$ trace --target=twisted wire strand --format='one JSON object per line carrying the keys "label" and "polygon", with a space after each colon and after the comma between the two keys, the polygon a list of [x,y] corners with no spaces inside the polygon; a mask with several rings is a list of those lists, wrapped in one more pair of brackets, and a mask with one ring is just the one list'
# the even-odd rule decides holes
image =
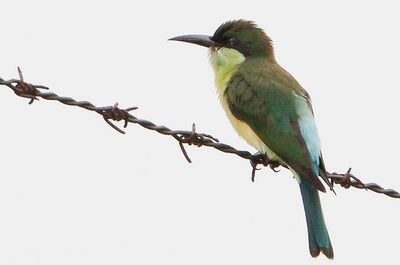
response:
{"label": "twisted wire strand", "polygon": [[[120,109],[117,104],[112,106],[98,107],[87,101],[78,101],[70,97],[63,97],[51,92],[43,92],[39,89],[49,90],[46,86],[34,85],[25,82],[23,78],[22,72],[18,66],[18,71],[20,79],[15,79],[5,80],[0,77],[0,85],[6,86],[13,90],[16,95],[30,99],[29,105],[39,98],[56,101],[66,105],[79,107],[100,114],[108,124],[120,133],[126,133],[109,120],[118,121],[124,120],[124,127],[127,127],[128,123],[132,123],[137,124],[147,129],[155,131],[161,134],[171,136],[177,140],[184,155],[188,162],[192,162],[191,161],[185,150],[183,144],[195,145],[199,147],[204,146],[211,147],[225,153],[233,154],[250,161],[252,168],[252,179],[254,182],[255,173],[258,165],[269,166],[274,170],[278,166],[275,161],[270,161],[265,155],[257,154],[252,154],[248,151],[238,150],[231,146],[220,142],[212,136],[207,134],[196,133],[194,123],[191,131],[185,130],[172,130],[165,126],[161,125],[157,125],[150,121],[138,118],[128,112],[138,108],[134,107],[124,109]],[[364,183],[350,173],[350,168],[345,174],[334,173],[328,173],[327,176],[332,182],[346,188],[352,187],[369,190],[386,195],[393,198],[400,198],[400,194],[396,191],[392,189],[386,189],[375,183]]]}

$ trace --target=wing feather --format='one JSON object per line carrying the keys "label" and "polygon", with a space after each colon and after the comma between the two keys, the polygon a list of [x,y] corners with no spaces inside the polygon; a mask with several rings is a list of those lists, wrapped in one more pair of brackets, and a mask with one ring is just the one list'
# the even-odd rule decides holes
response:
{"label": "wing feather", "polygon": [[[268,67],[257,66],[258,71],[249,71],[241,70],[234,74],[228,84],[224,94],[231,112],[238,119],[246,122],[257,135],[272,151],[278,155],[280,159],[302,177],[310,178],[316,187],[321,191],[325,191],[325,187],[318,178],[319,172],[320,150],[316,150],[317,154],[316,160],[310,152],[306,142],[310,138],[302,136],[302,130],[300,122],[303,114],[313,115],[310,101],[307,92],[289,75],[284,72],[280,75],[278,70]],[[299,110],[299,100],[296,94],[300,94],[305,101],[306,109]],[[314,137],[318,137],[317,132]]]}

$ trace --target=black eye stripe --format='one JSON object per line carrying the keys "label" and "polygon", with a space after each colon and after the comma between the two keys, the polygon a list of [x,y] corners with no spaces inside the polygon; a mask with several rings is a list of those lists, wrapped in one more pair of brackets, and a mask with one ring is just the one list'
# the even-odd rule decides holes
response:
{"label": "black eye stripe", "polygon": [[248,46],[246,43],[240,42],[238,38],[234,37],[222,36],[224,37],[220,38],[219,42],[221,45],[221,47],[217,48],[217,50],[222,47],[225,47],[234,49],[242,53],[243,55],[248,56],[250,55],[250,51]]}

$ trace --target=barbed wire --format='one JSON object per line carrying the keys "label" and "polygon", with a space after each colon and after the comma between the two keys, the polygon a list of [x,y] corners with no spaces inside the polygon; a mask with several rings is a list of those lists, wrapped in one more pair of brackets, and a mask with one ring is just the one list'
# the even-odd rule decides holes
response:
{"label": "barbed wire", "polygon": [[[193,145],[200,147],[203,146],[211,147],[225,153],[234,154],[242,158],[249,160],[252,168],[251,179],[254,182],[256,170],[259,170],[258,165],[269,167],[276,172],[275,168],[279,166],[286,167],[268,159],[268,157],[260,153],[252,154],[248,151],[238,150],[231,146],[220,142],[210,134],[198,133],[197,134],[195,124],[192,125],[192,129],[188,131],[184,130],[172,130],[165,126],[161,125],[157,125],[150,121],[137,118],[129,112],[137,109],[137,107],[132,107],[124,109],[119,108],[117,102],[112,106],[98,107],[87,101],[78,101],[70,97],[63,97],[51,92],[43,92],[40,90],[48,90],[48,87],[41,85],[35,85],[25,82],[21,70],[18,66],[19,79],[15,79],[5,80],[0,77],[0,85],[9,87],[18,96],[30,99],[29,105],[39,98],[57,101],[66,105],[75,106],[100,114],[107,123],[107,124],[120,133],[124,134],[126,133],[110,121],[124,121],[123,127],[126,128],[129,123],[137,124],[147,129],[155,131],[161,134],[170,136],[177,140],[180,148],[187,162],[192,163],[184,147],[184,144]],[[353,175],[350,168],[347,172],[342,174],[334,172],[326,174],[332,184],[338,184],[346,189],[350,187],[369,190],[395,198],[400,198],[400,194],[396,191],[392,189],[386,189],[375,183],[364,183],[358,178]]]}

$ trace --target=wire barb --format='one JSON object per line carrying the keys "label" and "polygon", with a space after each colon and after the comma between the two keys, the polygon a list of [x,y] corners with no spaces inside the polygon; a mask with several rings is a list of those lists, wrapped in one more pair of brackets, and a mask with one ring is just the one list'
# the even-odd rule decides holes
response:
{"label": "wire barb", "polygon": [[48,90],[48,88],[44,86],[38,85],[34,85],[25,82],[21,68],[18,65],[17,69],[19,77],[19,79],[12,79],[8,81],[4,81],[4,80],[0,78],[1,83],[0,84],[5,85],[12,89],[16,95],[20,96],[21,97],[28,98],[30,99],[29,104],[33,104],[34,100],[40,100],[36,97],[42,93],[37,89],[43,89]]}
{"label": "wire barb", "polygon": [[125,131],[124,131],[111,122],[110,120],[119,121],[124,120],[124,126],[122,127],[126,128],[128,124],[129,120],[129,111],[135,110],[139,108],[137,107],[131,107],[126,109],[122,109],[118,108],[118,103],[116,103],[111,107],[106,108],[99,112],[103,117],[103,118],[106,122],[108,124],[114,129],[120,133],[125,135]]}
{"label": "wire barb", "polygon": [[183,144],[194,145],[198,147],[201,147],[204,143],[206,139],[218,143],[218,139],[217,139],[212,136],[208,134],[202,134],[196,133],[196,126],[194,122],[192,125],[192,129],[189,134],[187,133],[180,133],[180,134],[176,139],[178,140],[180,148],[185,158],[188,162],[188,163],[192,163],[192,162],[185,149]]}
{"label": "wire barb", "polygon": [[[215,138],[208,134],[197,133],[195,124],[192,124],[192,131],[172,130],[165,126],[159,126],[147,120],[137,118],[128,112],[138,109],[135,107],[124,109],[120,109],[117,103],[112,106],[102,107],[98,107],[87,101],[77,101],[69,97],[63,97],[51,92],[43,92],[38,89],[49,89],[45,86],[39,85],[33,85],[25,82],[21,69],[18,66],[19,79],[13,79],[6,81],[0,77],[0,84],[9,87],[18,96],[30,99],[29,105],[39,98],[47,100],[54,100],[66,105],[75,106],[100,114],[103,118],[110,126],[121,134],[125,134],[125,132],[112,123],[111,120],[118,121],[124,120],[124,129],[130,123],[135,123],[147,129],[155,131],[161,134],[171,136],[178,141],[182,152],[187,161],[192,163],[184,147],[184,144],[211,147],[225,153],[234,154],[244,159],[249,160],[252,167],[252,180],[254,183],[255,177],[255,173],[259,164],[265,167],[269,166],[274,172],[277,172],[276,168],[283,165],[271,160],[267,156],[257,153],[253,155],[249,151],[238,150],[231,146],[220,142]],[[351,173],[351,167],[345,174],[331,173],[326,174],[332,183],[338,184],[345,188],[352,187],[369,190],[395,198],[400,198],[400,194],[396,191],[392,189],[386,189],[375,183],[363,183]]]}
{"label": "wire barb", "polygon": [[[366,190],[368,190],[368,189],[364,183],[362,183],[360,179],[351,174],[352,167],[351,169],[350,167],[344,175],[343,173],[343,177],[341,179],[337,179],[331,178],[331,183],[333,187],[334,184],[338,184],[346,189],[350,188],[352,185],[352,180],[354,180],[354,183],[358,185]],[[336,174],[335,172],[334,174]]]}

